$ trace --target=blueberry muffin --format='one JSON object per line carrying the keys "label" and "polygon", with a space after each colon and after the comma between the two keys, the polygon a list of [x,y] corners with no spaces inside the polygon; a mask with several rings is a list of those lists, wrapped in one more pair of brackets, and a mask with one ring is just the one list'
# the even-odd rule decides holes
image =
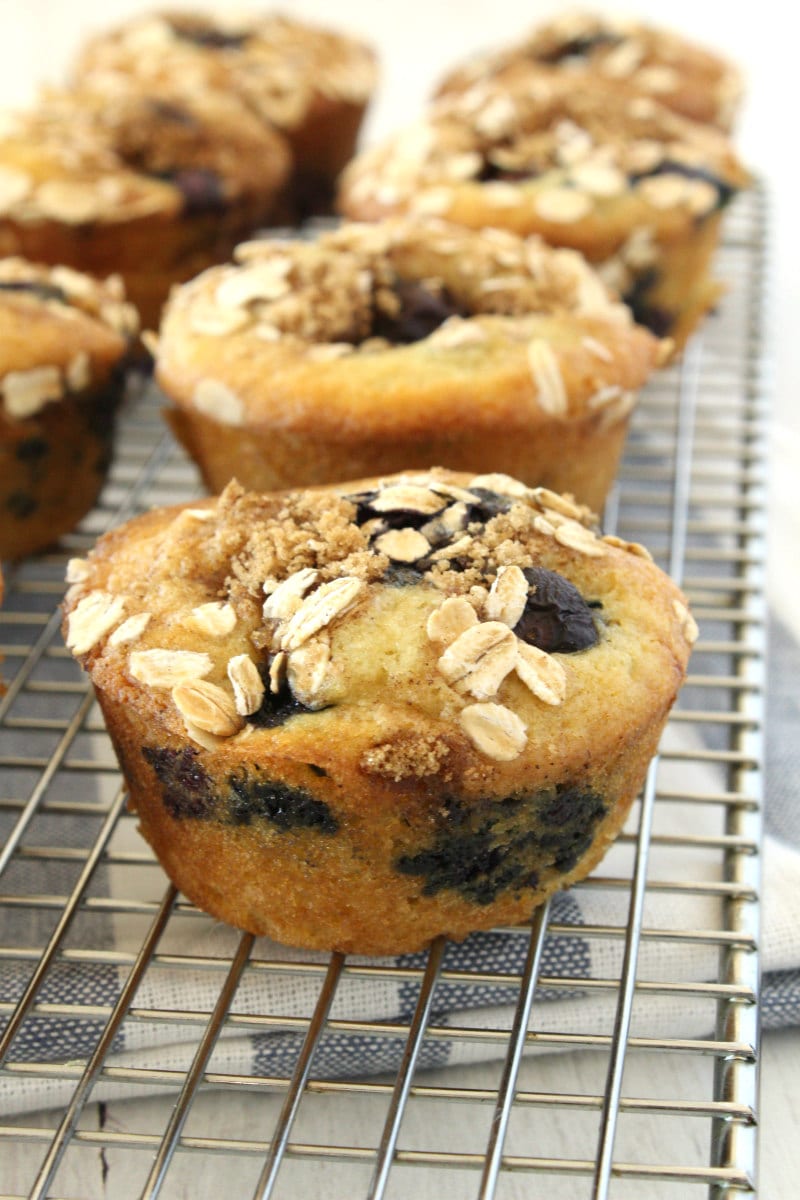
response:
{"label": "blueberry muffin", "polygon": [[89,558],[70,563],[64,627],[67,644],[90,674],[146,837],[169,875],[191,900],[222,920],[293,945],[373,954],[414,951],[441,933],[457,938],[497,923],[523,923],[548,894],[587,875],[620,831],[684,674],[696,628],[680,592],[640,547],[594,533],[587,511],[547,489],[530,489],[507,476],[430,471],[292,493],[247,493],[237,484],[197,506],[151,511],[102,538]]}
{"label": "blueberry muffin", "polygon": [[719,131],[681,117],[647,97],[626,95],[600,78],[577,88],[569,74],[554,68],[540,68],[516,82],[486,81],[437,101],[415,125],[356,158],[342,176],[340,208],[348,216],[371,221],[395,213],[429,213],[473,228],[500,227],[522,235],[539,234],[552,244],[580,250],[632,307],[636,319],[681,345],[721,291],[709,275],[723,208],[749,179],[726,138]]}
{"label": "blueberry muffin", "polygon": [[17,258],[0,260],[0,558],[17,559],[47,546],[76,524],[92,505],[104,481],[110,461],[114,419],[123,384],[123,363],[137,331],[137,313],[125,299],[121,280],[112,277],[102,283],[65,267],[45,268]]}
{"label": "blueberry muffin", "polygon": [[497,230],[478,232],[439,221],[405,218],[370,225],[346,224],[310,243],[295,240],[253,242],[240,247],[235,265],[213,269],[174,293],[166,310],[156,355],[157,378],[174,405],[168,416],[174,430],[199,465],[210,491],[220,491],[233,476],[254,491],[308,485],[444,462],[453,469],[501,471],[575,496],[598,510],[613,480],[637,393],[665,349],[648,331],[635,326],[580,255]]}
{"label": "blueberry muffin", "polygon": [[294,219],[331,210],[335,178],[354,153],[359,130],[377,80],[375,54],[362,41],[277,14],[226,14],[221,10],[213,15],[190,12],[153,13],[135,17],[117,29],[93,39],[80,57],[76,76],[90,83],[136,77],[157,97],[172,88],[177,77],[199,93],[211,90],[235,97],[264,124],[280,133],[290,145],[293,163],[283,216]]}
{"label": "blueberry muffin", "polygon": [[135,81],[116,80],[106,86],[43,94],[33,108],[6,121],[0,141],[0,252],[102,275],[120,273],[145,325],[155,325],[171,285],[229,257],[235,244],[275,213],[278,194],[288,177],[290,158],[286,142],[235,99],[220,92],[194,93],[178,79],[169,96],[157,97]]}
{"label": "blueberry muffin", "polygon": [[527,37],[503,49],[479,55],[453,70],[441,85],[440,92],[463,91],[482,80],[521,77],[529,66],[556,66],[570,73],[573,85],[581,86],[597,76],[627,93],[649,96],[681,115],[730,132],[743,94],[743,79],[737,68],[715,53],[667,30],[609,14],[566,12],[534,28]]}

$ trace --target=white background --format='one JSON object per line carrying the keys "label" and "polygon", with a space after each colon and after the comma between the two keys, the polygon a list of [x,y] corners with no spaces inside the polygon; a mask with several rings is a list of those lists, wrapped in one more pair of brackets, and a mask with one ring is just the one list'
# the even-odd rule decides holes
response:
{"label": "white background", "polygon": [[[800,225],[798,210],[797,86],[800,64],[792,6],[771,0],[747,3],[654,2],[625,4],[625,12],[668,25],[729,55],[746,70],[749,93],[737,136],[744,161],[768,182],[771,196],[773,237],[771,346],[775,384],[773,429],[770,592],[774,608],[800,633],[800,567],[800,521],[793,498],[794,475],[800,467],[800,279]],[[369,117],[365,139],[372,141],[413,118],[445,68],[473,50],[509,41],[540,19],[566,6],[512,0],[340,0],[334,5],[321,0],[286,1],[280,8],[289,15],[303,16],[366,37],[379,51],[383,70],[382,89]],[[76,46],[90,32],[151,6],[129,0],[0,0],[0,105],[24,106],[40,82],[58,82]],[[793,1197],[800,1174],[800,1117],[800,1032],[791,1031],[766,1037],[764,1068],[763,1196],[772,1200]],[[189,7],[173,0],[165,8]],[[254,5],[235,4],[243,10]]]}

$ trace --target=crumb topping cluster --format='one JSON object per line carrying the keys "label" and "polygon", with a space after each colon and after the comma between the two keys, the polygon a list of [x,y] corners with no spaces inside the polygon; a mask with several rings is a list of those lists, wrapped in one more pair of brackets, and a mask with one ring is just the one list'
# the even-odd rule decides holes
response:
{"label": "crumb topping cluster", "polygon": [[[493,53],[483,54],[452,73],[445,82],[443,90],[463,89],[480,80],[495,77],[515,68],[531,64],[558,65],[575,73],[595,73],[604,79],[624,84],[632,90],[655,98],[678,111],[685,111],[699,119],[708,119],[724,130],[730,127],[743,90],[741,74],[722,58],[670,32],[611,14],[566,12],[537,27],[517,44]],[[695,96],[688,100],[680,94],[684,85],[702,89],[702,101]],[[708,118],[697,113],[698,104],[708,108]]]}
{"label": "crumb topping cluster", "polygon": [[[95,573],[91,560],[71,560],[66,643],[77,656],[121,653],[128,676],[144,686],[168,691],[191,739],[210,748],[231,737],[247,737],[270,720],[270,708],[280,704],[311,712],[330,704],[327,680],[338,668],[332,634],[369,610],[377,589],[419,587],[429,590],[425,635],[462,733],[479,754],[494,761],[509,761],[522,753],[527,740],[524,720],[497,696],[502,683],[512,673],[541,704],[559,706],[568,694],[562,655],[592,648],[599,636],[587,605],[571,582],[538,564],[543,537],[580,556],[602,558],[612,545],[646,557],[643,548],[596,535],[593,514],[564,497],[501,475],[476,476],[463,488],[442,471],[389,478],[369,491],[347,495],[311,491],[272,498],[245,492],[232,483],[217,503],[182,510],[162,537],[152,565],[152,578],[139,587],[127,578],[125,595],[109,579],[104,587],[88,587]],[[169,607],[170,580],[206,577],[205,599],[187,612],[155,611],[152,600]],[[186,646],[158,645],[159,628],[183,629]],[[692,618],[675,612],[689,638]]]}
{"label": "crumb topping cluster", "polygon": [[[114,334],[126,340],[133,339],[138,329],[138,316],[134,307],[126,302],[122,280],[115,275],[101,282],[65,266],[48,268],[17,257],[0,259],[0,336],[2,336],[2,315],[4,310],[15,308],[24,312],[32,304],[43,307],[57,320],[63,322],[65,340],[69,340],[73,332],[70,324],[79,312],[102,324]],[[0,379],[0,396],[4,413],[13,420],[20,420],[33,416],[47,404],[69,393],[82,392],[92,383],[92,362],[87,350],[76,350],[65,367],[44,363],[31,369],[7,371]]]}
{"label": "crumb topping cluster", "polygon": [[434,219],[395,219],[375,225],[351,223],[319,237],[316,242],[252,241],[237,247],[234,265],[214,269],[178,292],[172,304],[185,310],[191,330],[199,335],[222,336],[245,331],[268,343],[287,339],[315,343],[308,355],[321,361],[354,352],[367,353],[427,336],[442,347],[482,342],[487,332],[470,317],[495,315],[514,318],[543,313],[597,315],[628,323],[627,309],[615,303],[593,269],[575,251],[551,248],[537,237],[522,238],[498,229],[475,232]]}
{"label": "crumb topping cluster", "polygon": [[487,200],[500,207],[513,207],[527,198],[543,220],[566,225],[585,219],[607,202],[626,194],[636,194],[657,210],[681,206],[699,220],[723,205],[746,179],[726,138],[715,129],[679,117],[647,96],[627,96],[597,79],[589,92],[576,86],[568,74],[544,67],[520,80],[480,81],[463,92],[443,96],[424,117],[391,140],[359,156],[345,173],[344,193],[346,205],[371,202],[386,210],[398,205],[436,216],[448,212],[455,190],[466,184],[481,183]]}
{"label": "crumb topping cluster", "polygon": [[373,53],[360,41],[275,14],[259,15],[219,11],[213,19],[197,14],[179,13],[148,15],[134,19],[118,30],[91,42],[79,65],[80,70],[94,76],[135,75],[144,80],[181,78],[186,86],[199,93],[221,86],[238,94],[248,107],[279,128],[290,130],[305,120],[316,95],[359,104],[365,103],[376,85],[377,69]]}

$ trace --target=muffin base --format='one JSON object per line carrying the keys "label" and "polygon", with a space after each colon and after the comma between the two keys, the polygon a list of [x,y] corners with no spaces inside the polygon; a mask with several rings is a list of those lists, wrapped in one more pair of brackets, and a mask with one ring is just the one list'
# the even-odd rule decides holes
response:
{"label": "muffin base", "polygon": [[[152,716],[137,714],[120,698],[98,691],[98,698],[130,789],[130,807],[138,814],[141,831],[170,878],[191,901],[221,920],[250,932],[307,948],[386,956],[420,950],[439,934],[461,940],[472,931],[525,922],[548,895],[584,877],[600,861],[619,832],[638,793],[666,717],[667,707],[627,732],[601,767],[573,764],[562,784],[552,780],[530,796],[447,796],[419,781],[398,783],[364,779],[337,749],[310,735],[298,749],[308,757],[290,760],[261,755],[256,758],[280,801],[271,820],[239,809],[235,821],[205,812],[205,801],[240,771],[227,748],[223,758],[188,741],[158,745]],[[253,763],[252,737],[239,751],[243,763]],[[549,825],[542,824],[542,803],[549,809]],[[541,864],[555,855],[562,868]],[[240,806],[247,794],[239,787],[235,802]],[[310,802],[321,805],[311,819]]]}
{"label": "muffin base", "polygon": [[208,267],[228,260],[237,244],[252,233],[259,224],[271,219],[273,202],[264,206],[251,203],[227,207],[224,212],[183,215],[164,212],[120,222],[96,222],[83,225],[74,225],[48,220],[16,222],[8,217],[0,221],[0,256],[20,255],[32,261],[52,265],[62,265],[103,278],[113,274],[123,275],[127,299],[139,310],[142,328],[157,328],[162,308],[172,286],[190,279]]}
{"label": "muffin base", "polygon": [[683,349],[688,339],[715,304],[724,290],[723,285],[714,280],[711,273],[713,260],[719,242],[722,214],[718,213],[707,219],[695,229],[688,239],[663,245],[657,268],[638,272],[632,289],[623,297],[631,309],[635,320],[660,336],[668,336],[674,342],[676,354]]}
{"label": "muffin base", "polygon": [[198,465],[207,488],[214,493],[220,492],[233,477],[250,490],[267,491],[326,484],[335,479],[354,479],[373,474],[385,474],[442,465],[454,470],[481,473],[488,469],[504,472],[531,486],[544,486],[561,493],[569,493],[595,511],[601,510],[616,474],[628,430],[627,418],[602,428],[599,416],[554,423],[548,436],[548,430],[452,428],[447,434],[398,436],[376,435],[350,439],[315,436],[314,432],[288,431],[273,427],[262,431],[223,424],[202,413],[185,409],[168,409],[165,414],[173,432]]}
{"label": "muffin base", "polygon": [[334,214],[337,178],[355,153],[359,134],[367,106],[316,94],[304,120],[293,129],[281,129],[293,153],[293,165],[283,204],[279,206],[276,218],[294,225],[310,217]]}
{"label": "muffin base", "polygon": [[124,389],[120,372],[103,387],[70,394],[49,404],[34,416],[23,420],[11,420],[0,411],[0,559],[18,559],[44,549],[74,527],[93,505],[105,481],[111,461],[114,419]]}

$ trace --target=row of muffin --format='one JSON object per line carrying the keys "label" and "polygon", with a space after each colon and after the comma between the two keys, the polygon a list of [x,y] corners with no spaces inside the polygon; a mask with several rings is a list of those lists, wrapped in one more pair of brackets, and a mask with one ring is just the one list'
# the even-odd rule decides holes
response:
{"label": "row of muffin", "polygon": [[[613,479],[637,391],[657,364],[685,337],[717,292],[707,273],[723,207],[745,176],[723,134],[673,109],[723,124],[730,116],[737,76],[720,61],[665,34],[587,18],[556,21],[517,49],[455,71],[417,125],[353,161],[340,180],[339,205],[359,220],[309,244],[251,240],[237,247],[232,264],[207,271],[172,296],[155,349],[159,381],[176,404],[169,419],[215,492],[234,475],[259,489],[299,485],[438,462],[476,471],[487,461],[531,482],[570,492],[598,510]],[[82,59],[85,91],[58,95],[50,107],[62,117],[99,110],[86,97],[116,96],[150,105],[142,138],[161,165],[172,152],[171,187],[195,187],[206,166],[188,168],[171,133],[185,129],[192,152],[205,145],[206,127],[168,104],[170,81],[180,77],[184,98],[246,95],[263,118],[273,64],[263,66],[268,26],[279,47],[290,26],[260,21],[249,31],[190,17],[142,18],[92,43]],[[0,554],[14,557],[46,543],[59,531],[56,512],[74,521],[73,505],[54,487],[50,505],[34,497],[34,483],[59,476],[45,458],[60,439],[20,424],[20,418],[46,420],[55,395],[77,396],[57,356],[36,355],[47,340],[17,338],[14,331],[38,303],[39,322],[64,331],[64,354],[75,354],[74,271],[55,266],[48,284],[15,259],[1,288],[13,346],[3,383],[8,529]],[[166,282],[158,264],[116,226],[76,208],[72,224],[24,208],[0,222],[0,232],[53,251],[52,238],[72,260],[98,237],[119,255],[124,244],[161,295]],[[104,307],[124,337],[136,320],[115,279]],[[173,252],[176,242],[149,214],[139,233]],[[346,45],[363,83],[366,50],[342,42],[334,67],[342,67]],[[71,140],[63,144],[62,165],[82,170]],[[113,103],[104,117],[120,133],[128,127]],[[614,297],[619,293],[652,333],[635,324]],[[217,229],[226,224],[222,214],[206,211],[201,219]],[[60,484],[78,504],[68,466]],[[119,259],[136,297],[143,289]],[[215,154],[232,147],[211,139]]]}
{"label": "row of muffin", "polygon": [[114,421],[128,367],[141,355],[140,328],[156,326],[171,286],[230,256],[236,244],[260,226],[330,210],[334,181],[354,149],[360,124],[376,82],[374,52],[359,40],[276,15],[231,18],[172,13],[143,15],[89,42],[77,58],[68,86],[44,90],[30,110],[5,117],[0,132],[0,352],[0,559],[16,559],[44,548],[75,525],[96,499],[110,461]]}
{"label": "row of muffin", "polygon": [[[239,246],[235,263],[210,269],[173,294],[154,348],[158,381],[175,402],[167,415],[175,432],[198,464],[210,491],[219,493],[233,476],[257,491],[311,485],[438,463],[475,472],[488,466],[560,492],[569,492],[598,511],[614,478],[637,393],[669,347],[634,321],[579,254],[498,230],[474,231],[432,219],[407,217],[367,224],[347,223],[315,240],[255,241]],[[112,448],[113,420],[137,323],[117,278],[101,284],[66,267],[35,267],[21,259],[0,260],[0,331],[4,345],[0,451],[1,557],[19,558],[50,543],[88,511],[102,484]]]}
{"label": "row of muffin", "polygon": [[[185,895],[222,920],[296,944],[364,953],[413,951],[436,937],[527,919],[536,903],[589,872],[622,827],[685,671],[696,628],[680,592],[639,546],[601,535],[585,502],[599,508],[613,476],[638,388],[675,345],[640,325],[578,249],[637,280],[611,279],[622,293],[638,287],[643,311],[663,307],[679,340],[708,302],[708,281],[688,276],[713,241],[721,207],[739,181],[726,142],[613,82],[597,83],[593,105],[577,106],[566,60],[625,50],[625,36],[579,35],[522,89],[510,77],[534,68],[487,64],[510,81],[456,79],[412,132],[356,161],[341,180],[340,205],[353,221],[315,240],[250,241],[172,296],[153,347],[159,381],[176,403],[170,418],[218,498],[142,515],[69,564],[64,628],[67,645],[90,673],[147,840]],[[45,418],[56,387],[68,401],[109,383],[114,352],[78,339],[88,304],[63,266],[30,277],[18,260],[7,291],[17,307],[38,305],[70,350],[46,378],[23,366],[3,394],[18,423]],[[130,316],[115,284],[94,294],[92,316],[124,340]],[[274,494],[227,483],[235,473],[251,488],[323,486]]]}
{"label": "row of muffin", "polygon": [[565,14],[505,50],[480,57],[450,73],[418,121],[359,156],[343,173],[338,206],[349,217],[368,220],[406,212],[431,214],[477,229],[494,226],[521,235],[540,234],[549,244],[581,251],[631,307],[637,320],[681,346],[720,293],[709,274],[723,208],[748,178],[727,136],[741,91],[740,75],[722,59],[667,32],[609,17]]}
{"label": "row of muffin", "polygon": [[[6,122],[0,140],[0,252],[104,275],[120,272],[146,327],[155,327],[170,285],[230,256],[235,244],[259,227],[332,209],[335,181],[350,158],[376,78],[375,55],[360,41],[277,17],[245,18],[145,15],[91,41],[77,60],[71,86],[44,93],[32,109]],[[722,130],[732,121],[741,85],[738,73],[717,57],[665,32],[605,18],[568,15],[540,28],[520,44],[453,70],[418,121],[353,161],[338,184],[338,209],[358,220],[411,212],[442,217],[473,228],[498,227],[578,250],[594,262],[644,323],[681,344],[718,293],[708,274],[723,206],[748,179]]]}
{"label": "row of muffin", "polygon": [[569,15],[540,28],[518,45],[453,70],[418,121],[352,160],[338,180],[337,209],[349,223],[307,245],[254,240],[237,248],[232,265],[208,271],[172,296],[153,347],[158,380],[173,403],[171,425],[216,493],[234,476],[261,490],[306,485],[439,463],[461,470],[502,469],[526,481],[572,494],[599,512],[615,475],[637,392],[654,368],[678,351],[722,290],[710,274],[724,208],[747,177],[726,135],[741,88],[739,74],[721,59],[663,31],[604,18]]}
{"label": "row of muffin", "polygon": [[260,226],[301,219],[310,213],[330,211],[334,181],[354,150],[358,131],[376,81],[375,55],[362,41],[277,15],[235,17],[174,13],[141,16],[88,42],[74,65],[68,85],[44,90],[29,110],[5,118],[0,138],[0,252],[103,276],[118,272],[145,325],[155,325],[171,285],[229,257],[235,244]]}
{"label": "row of muffin", "polygon": [[[32,220],[111,226],[96,248],[65,230],[46,232],[63,243],[61,261],[91,269],[100,254],[105,269],[127,267],[129,292],[141,292],[141,275],[158,275],[156,263],[142,272],[139,257],[113,246],[129,217],[154,216],[149,229],[163,240],[166,192],[156,184],[174,185],[169,225],[176,241],[171,258],[174,279],[182,243],[202,249],[203,231],[188,220],[204,208],[215,216],[218,235],[225,224],[247,225],[245,210],[236,222],[236,198],[247,185],[238,175],[249,172],[250,189],[261,187],[262,199],[250,205],[274,216],[274,186],[285,174],[277,144],[288,140],[296,177],[314,175],[329,201],[332,180],[353,149],[355,133],[375,80],[374,56],[365,44],[280,18],[209,18],[187,15],[140,17],[90,43],[73,72],[80,85],[45,95],[34,109],[11,123],[0,151],[6,204],[13,218],[4,235],[19,248]],[[509,93],[542,94],[549,64],[572,91],[577,69],[584,92],[587,74],[600,108],[611,93],[624,101],[656,93],[660,107],[723,125],[731,119],[740,85],[737,73],[716,57],[662,31],[611,20],[572,16],[556,19],[515,48],[453,72],[441,89],[465,98],[449,116],[476,124],[473,134],[500,133],[500,146],[485,145],[484,173],[502,179],[541,170],[541,155],[526,159],[526,146],[503,144],[513,112]],[[524,135],[542,133],[549,123],[548,113],[523,113]],[[468,178],[470,169],[463,159],[438,163],[447,180]],[[408,174],[407,136],[388,152],[401,174]],[[601,143],[581,166],[590,172],[611,148]],[[384,178],[378,182],[381,203],[395,188]],[[435,120],[423,122],[425,138],[436,141]],[[273,138],[269,145],[257,141],[255,124]],[[634,159],[652,158],[653,146],[639,147]],[[196,274],[202,254],[182,266]],[[572,207],[585,205],[585,197],[572,197]],[[704,206],[695,186],[693,204]]]}

